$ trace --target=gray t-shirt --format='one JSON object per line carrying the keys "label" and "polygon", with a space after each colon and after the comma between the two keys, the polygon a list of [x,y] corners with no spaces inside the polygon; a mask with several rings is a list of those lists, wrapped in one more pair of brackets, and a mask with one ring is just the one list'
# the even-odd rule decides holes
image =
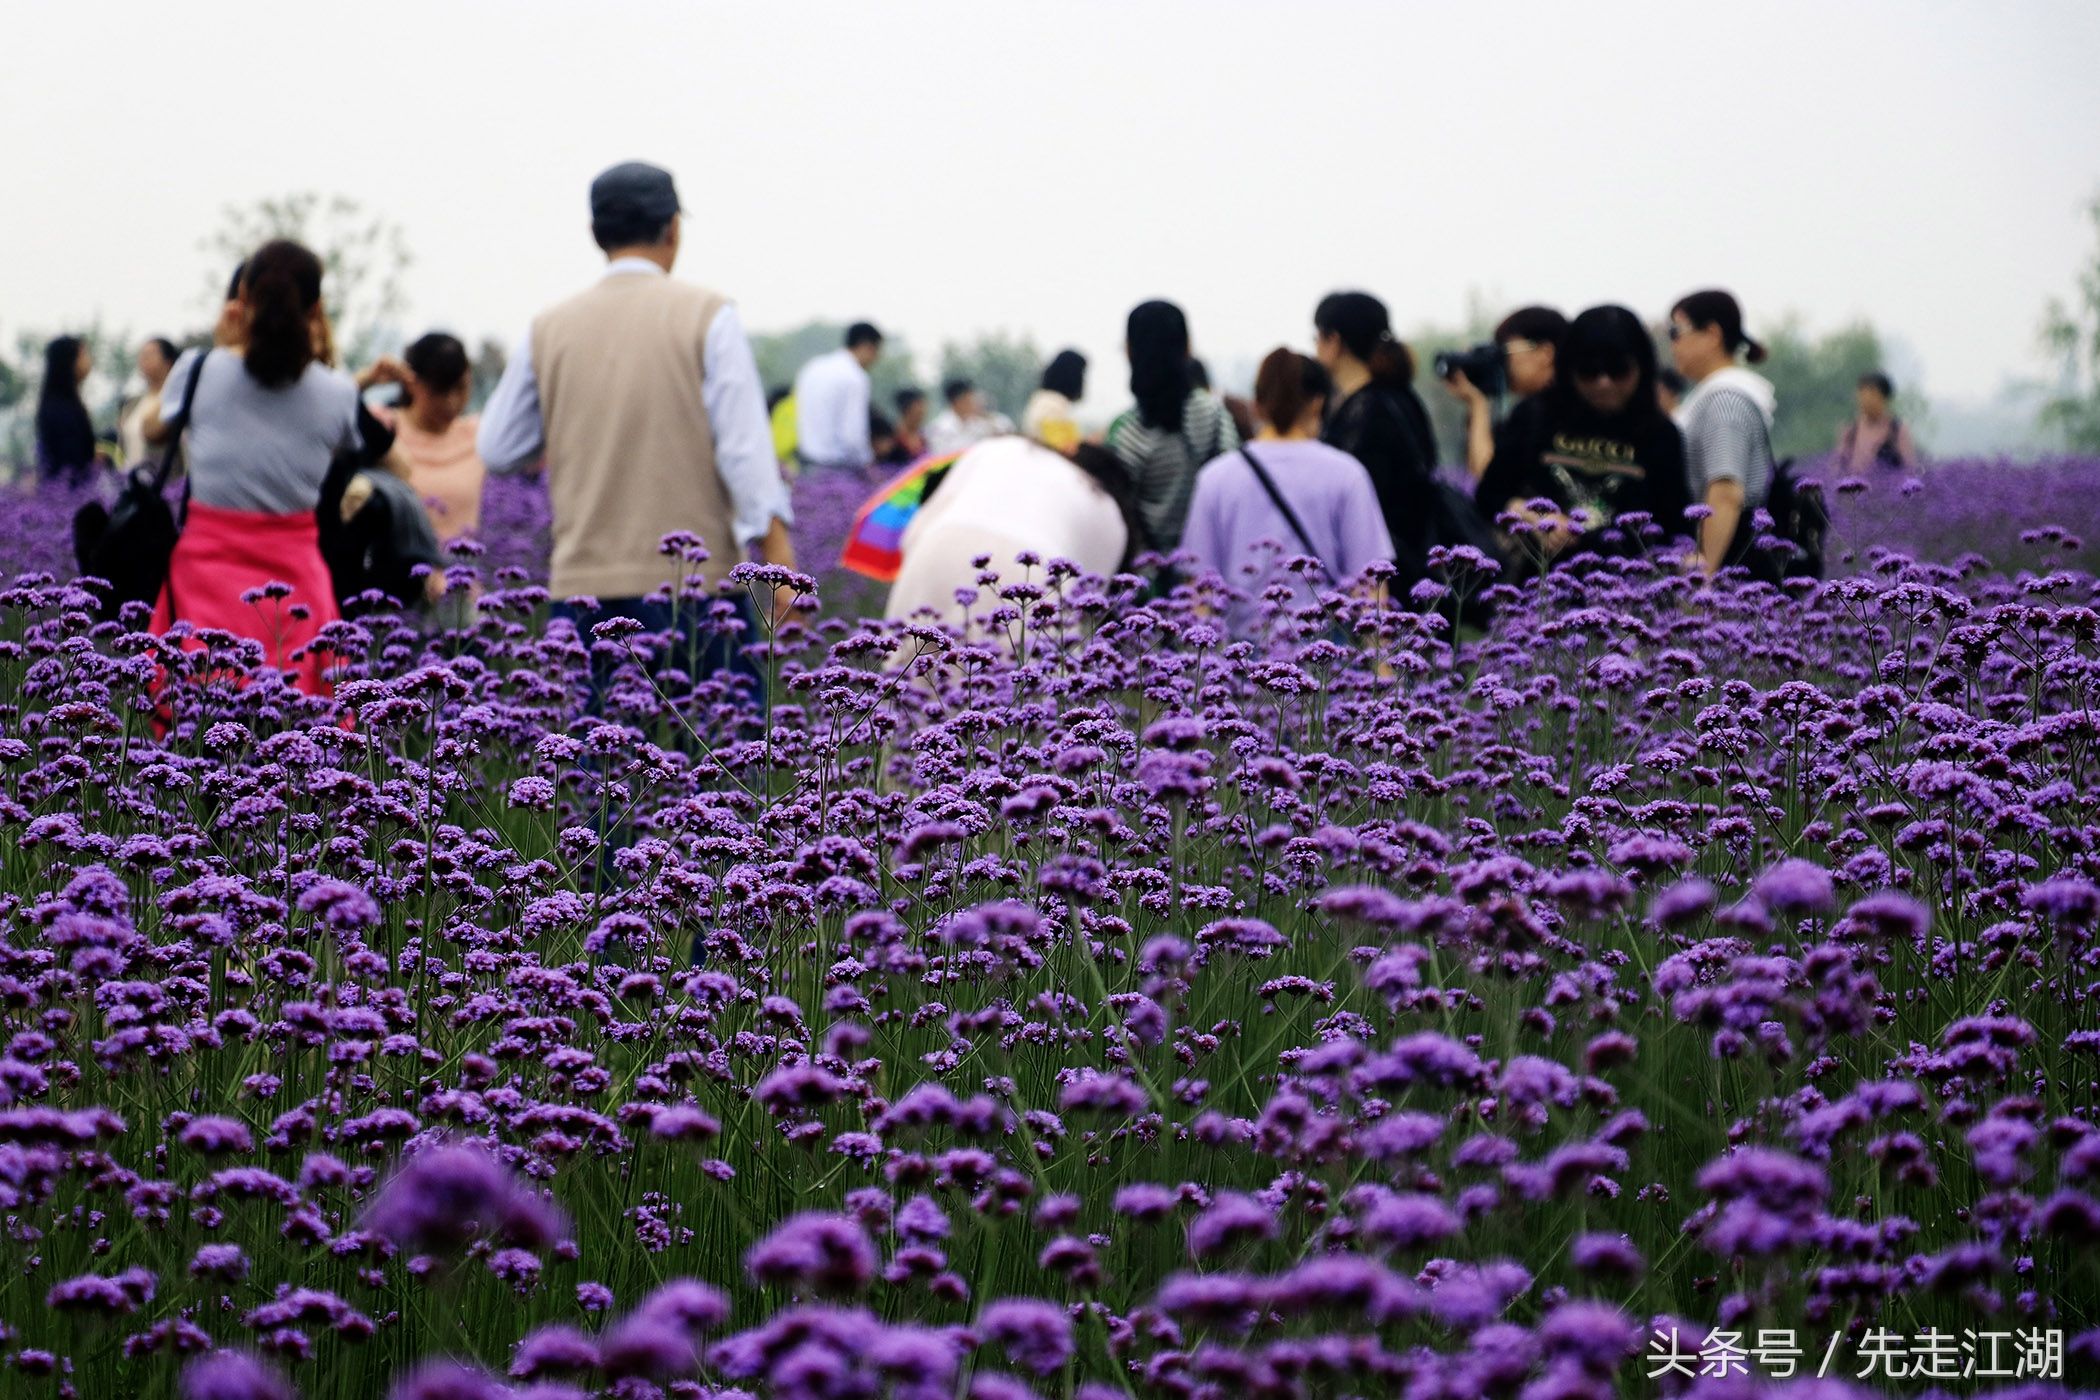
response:
{"label": "gray t-shirt", "polygon": [[1693,502],[1704,503],[1708,487],[1714,480],[1733,479],[1742,485],[1746,512],[1767,505],[1774,468],[1768,428],[1761,410],[1748,395],[1734,388],[1717,388],[1688,403],[1685,428],[1688,484]]}
{"label": "gray t-shirt", "polygon": [[[208,351],[182,441],[194,500],[215,508],[285,515],[315,509],[328,468],[337,451],[359,445],[358,390],[349,376],[314,362],[297,382],[281,388],[265,388],[250,375],[238,353],[215,348]],[[189,349],[179,358],[169,376],[169,393],[179,399],[199,351]]]}

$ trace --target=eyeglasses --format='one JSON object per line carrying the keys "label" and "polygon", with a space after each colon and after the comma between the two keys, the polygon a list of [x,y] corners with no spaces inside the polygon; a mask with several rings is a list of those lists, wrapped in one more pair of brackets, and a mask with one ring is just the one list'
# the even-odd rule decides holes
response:
{"label": "eyeglasses", "polygon": [[1692,328],[1680,323],[1672,321],[1668,328],[1668,337],[1670,341],[1677,342],[1682,336],[1691,332]]}
{"label": "eyeglasses", "polygon": [[1538,344],[1520,337],[1513,337],[1503,342],[1503,349],[1506,355],[1533,353],[1543,348]]}

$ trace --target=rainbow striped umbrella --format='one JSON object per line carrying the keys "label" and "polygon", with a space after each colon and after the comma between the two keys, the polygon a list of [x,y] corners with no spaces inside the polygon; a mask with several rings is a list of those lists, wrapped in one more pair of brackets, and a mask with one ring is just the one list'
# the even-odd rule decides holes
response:
{"label": "rainbow striped umbrella", "polygon": [[963,453],[957,452],[920,459],[878,490],[858,511],[849,531],[840,559],[841,566],[880,582],[894,583],[902,566],[901,542],[904,532],[936,484]]}

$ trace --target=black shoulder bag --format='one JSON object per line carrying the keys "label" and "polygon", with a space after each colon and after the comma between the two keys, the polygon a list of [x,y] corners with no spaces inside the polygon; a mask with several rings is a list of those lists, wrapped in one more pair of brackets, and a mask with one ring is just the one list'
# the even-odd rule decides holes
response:
{"label": "black shoulder bag", "polygon": [[1764,508],[1773,521],[1773,535],[1788,544],[1783,559],[1756,547],[1759,532],[1754,522],[1756,508],[1745,506],[1725,562],[1745,565],[1755,579],[1776,585],[1792,578],[1822,579],[1826,565],[1826,542],[1831,519],[1819,482],[1799,476],[1794,458],[1778,459],[1773,449],[1769,424],[1759,414],[1763,444],[1772,469]]}
{"label": "black shoulder bag", "polygon": [[[322,485],[315,512],[320,547],[338,601],[349,601],[374,584],[369,565],[370,544],[376,527],[373,522],[358,523],[342,519],[341,504],[351,481],[362,469],[379,467],[393,447],[397,436],[360,398],[357,407],[360,446],[339,451],[333,458]],[[385,501],[378,501],[378,515],[387,514]]]}
{"label": "black shoulder bag", "polygon": [[124,485],[112,509],[91,501],[76,512],[73,523],[75,556],[82,575],[106,579],[111,586],[102,608],[104,617],[114,618],[127,602],[154,603],[168,580],[170,560],[181,528],[181,519],[163,495],[178,456],[183,433],[188,425],[201,372],[211,350],[200,351],[187,379],[169,443],[157,464],[142,463],[128,471]]}

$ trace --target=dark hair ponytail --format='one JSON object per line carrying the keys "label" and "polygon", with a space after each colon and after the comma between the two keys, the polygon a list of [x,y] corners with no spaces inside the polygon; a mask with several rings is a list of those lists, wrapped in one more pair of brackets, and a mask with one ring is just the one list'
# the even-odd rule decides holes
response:
{"label": "dark hair ponytail", "polygon": [[1333,334],[1339,338],[1345,350],[1365,364],[1375,382],[1390,388],[1410,387],[1415,374],[1415,363],[1410,349],[1392,334],[1390,318],[1383,301],[1361,290],[1332,293],[1319,303],[1314,316],[1315,329],[1322,335]]}
{"label": "dark hair ponytail", "polygon": [[1410,347],[1389,334],[1375,346],[1366,362],[1374,381],[1392,388],[1404,389],[1410,387],[1415,376],[1415,364]]}
{"label": "dark hair ponytail", "polygon": [[1318,361],[1285,347],[1279,347],[1263,359],[1258,372],[1254,391],[1257,408],[1262,419],[1279,432],[1289,431],[1311,406],[1326,401],[1332,394],[1332,380]]}
{"label": "dark hair ponytail", "polygon": [[321,301],[322,266],[316,255],[302,245],[286,239],[267,243],[246,261],[240,286],[251,316],[244,362],[249,373],[266,388],[279,388],[296,382],[316,357],[310,316]]}
{"label": "dark hair ponytail", "polygon": [[1732,294],[1724,290],[1710,289],[1693,292],[1680,299],[1672,308],[1672,315],[1683,315],[1688,323],[1696,329],[1714,326],[1719,327],[1724,351],[1731,355],[1741,350],[1751,364],[1763,363],[1767,357],[1766,347],[1745,332],[1740,306]]}
{"label": "dark hair ponytail", "polygon": [[1190,340],[1186,317],[1175,304],[1155,299],[1136,306],[1127,318],[1126,335],[1130,364],[1130,388],[1142,422],[1149,427],[1178,433],[1182,425],[1184,408],[1192,389],[1188,375]]}

